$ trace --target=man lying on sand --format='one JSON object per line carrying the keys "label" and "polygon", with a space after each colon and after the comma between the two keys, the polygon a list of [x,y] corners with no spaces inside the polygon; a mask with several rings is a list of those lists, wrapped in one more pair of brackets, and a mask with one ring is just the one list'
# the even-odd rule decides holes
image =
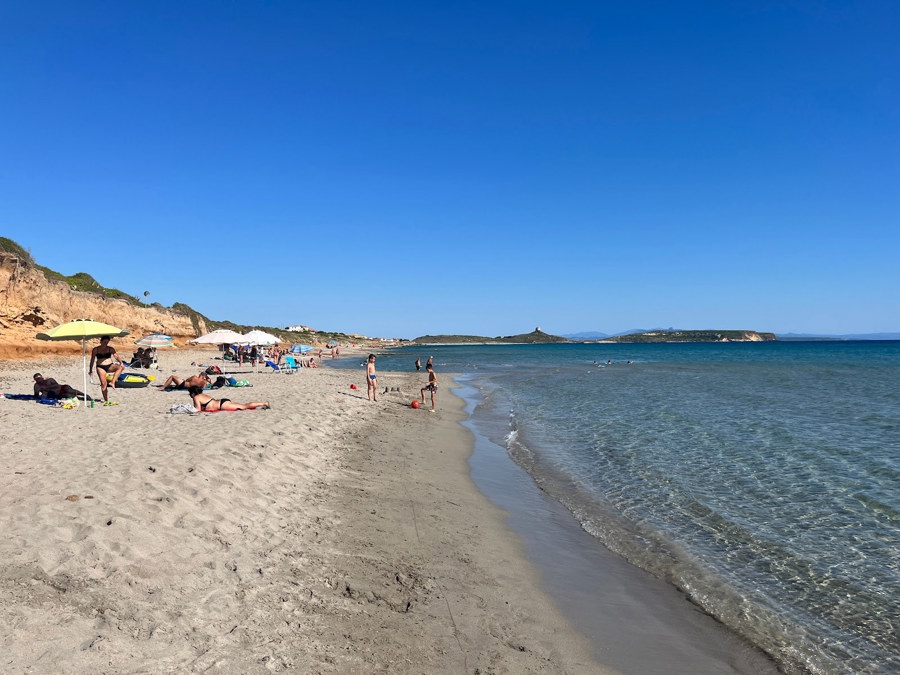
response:
{"label": "man lying on sand", "polygon": [[[35,373],[33,377],[34,381],[34,395],[38,397],[53,398],[53,399],[77,397],[84,399],[86,395],[81,392],[66,384],[60,384],[53,378],[45,378],[39,373]],[[93,400],[89,396],[85,400]]]}
{"label": "man lying on sand", "polygon": [[210,384],[210,377],[205,371],[201,371],[198,375],[193,376],[183,379],[175,375],[170,375],[161,388],[166,391],[179,390],[187,390],[192,387],[199,387],[202,389]]}

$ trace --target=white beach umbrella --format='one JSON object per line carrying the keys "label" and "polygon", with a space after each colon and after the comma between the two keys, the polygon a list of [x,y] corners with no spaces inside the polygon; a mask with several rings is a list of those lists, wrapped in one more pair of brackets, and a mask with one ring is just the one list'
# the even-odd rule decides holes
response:
{"label": "white beach umbrella", "polygon": [[244,335],[240,343],[243,344],[263,346],[270,346],[279,343],[281,340],[277,337],[264,331],[258,330],[253,330]]}
{"label": "white beach umbrella", "polygon": [[[253,330],[244,335],[241,344],[260,346],[269,346],[274,345],[280,342],[279,338],[264,331],[258,330]],[[258,374],[259,360],[256,360],[255,365]]]}
{"label": "white beach umbrella", "polygon": [[189,341],[195,344],[215,344],[219,345],[226,344],[240,344],[244,343],[244,336],[234,331],[227,329],[219,329],[212,332]]}
{"label": "white beach umbrella", "polygon": [[217,329],[217,330],[189,341],[196,344],[211,344],[222,345],[245,344],[245,339],[243,335],[229,329]]}

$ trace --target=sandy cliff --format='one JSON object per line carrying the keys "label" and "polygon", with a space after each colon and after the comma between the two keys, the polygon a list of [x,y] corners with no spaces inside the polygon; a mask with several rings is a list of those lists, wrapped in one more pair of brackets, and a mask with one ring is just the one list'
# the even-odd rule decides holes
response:
{"label": "sandy cliff", "polygon": [[0,358],[21,358],[42,354],[62,354],[80,352],[80,345],[74,342],[46,342],[35,339],[37,333],[77,318],[89,318],[129,330],[136,337],[149,333],[163,333],[173,336],[178,344],[209,331],[201,318],[195,327],[190,317],[159,306],[136,306],[124,300],[106,298],[98,294],[73,290],[66,282],[47,279],[42,271],[13,254],[0,252]]}

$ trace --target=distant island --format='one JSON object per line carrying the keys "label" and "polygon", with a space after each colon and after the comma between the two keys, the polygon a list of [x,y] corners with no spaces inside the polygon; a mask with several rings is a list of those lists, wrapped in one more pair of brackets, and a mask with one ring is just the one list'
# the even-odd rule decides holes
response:
{"label": "distant island", "polygon": [[774,333],[749,330],[659,330],[609,337],[593,340],[575,340],[564,337],[547,334],[538,327],[533,332],[517,335],[492,337],[465,335],[428,335],[415,338],[411,343],[422,345],[493,344],[540,344],[563,343],[667,343],[690,342],[756,342],[773,341],[777,339]]}
{"label": "distant island", "polygon": [[466,335],[429,335],[418,337],[409,342],[413,344],[425,345],[464,344],[533,344],[556,343],[568,343],[573,342],[565,337],[551,335],[543,332],[539,327],[529,333],[509,336],[490,337]]}
{"label": "distant island", "polygon": [[776,334],[769,332],[761,332],[750,330],[677,330],[671,331],[655,330],[646,332],[630,334],[602,339],[598,342],[637,343],[644,343],[657,342],[662,343],[685,342],[761,342],[777,340]]}

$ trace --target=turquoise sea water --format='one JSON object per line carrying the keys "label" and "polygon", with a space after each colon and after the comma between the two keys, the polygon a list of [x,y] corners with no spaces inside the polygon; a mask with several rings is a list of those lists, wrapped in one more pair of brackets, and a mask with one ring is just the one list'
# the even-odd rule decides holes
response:
{"label": "turquoise sea water", "polygon": [[479,432],[503,445],[546,491],[563,503],[588,532],[626,559],[685,590],[698,605],[769,654],[788,672],[841,673],[884,673],[900,671],[900,342],[778,342],[768,343],[620,345],[524,345],[406,348],[385,353],[379,360],[380,370],[410,370],[415,357],[433,355],[437,372],[458,373],[477,397],[471,422]]}

